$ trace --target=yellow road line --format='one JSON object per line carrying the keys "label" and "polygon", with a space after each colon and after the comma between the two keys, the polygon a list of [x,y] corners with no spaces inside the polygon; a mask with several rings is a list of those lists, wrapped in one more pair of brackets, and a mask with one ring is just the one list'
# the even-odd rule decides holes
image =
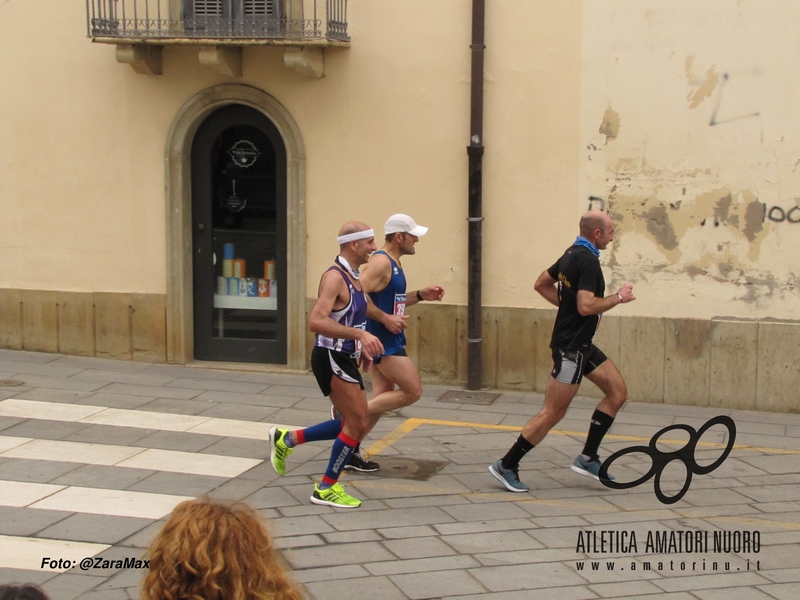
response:
{"label": "yellow road line", "polygon": [[[520,432],[522,428],[517,426],[512,426],[430,419],[409,418],[393,431],[371,445],[365,452],[369,455],[376,455],[390,446],[421,425],[431,425],[485,429]],[[739,450],[749,450],[767,453],[796,455],[800,455],[800,450],[771,448],[736,444],[732,449]],[[650,443],[650,438],[634,436],[607,434],[604,439]],[[586,432],[579,432],[553,429],[548,433],[552,435],[576,436],[582,438],[586,436]],[[713,448],[726,448],[728,444],[709,442],[698,442],[698,446]],[[659,443],[684,446],[687,440],[659,440]]]}
{"label": "yellow road line", "polygon": [[425,420],[415,419],[408,419],[391,432],[379,440],[373,443],[365,452],[369,455],[375,455],[389,447],[422,424]]}

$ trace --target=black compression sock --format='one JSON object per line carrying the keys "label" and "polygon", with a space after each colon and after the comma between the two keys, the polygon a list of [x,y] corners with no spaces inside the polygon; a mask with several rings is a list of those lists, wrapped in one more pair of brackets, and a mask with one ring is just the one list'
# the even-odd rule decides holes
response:
{"label": "black compression sock", "polygon": [[610,428],[614,421],[614,418],[596,409],[592,416],[586,442],[582,454],[589,457],[592,460],[597,460],[599,446],[603,438]]}
{"label": "black compression sock", "polygon": [[521,460],[534,446],[521,435],[520,435],[512,447],[502,459],[502,464],[504,468],[509,469],[518,466]]}

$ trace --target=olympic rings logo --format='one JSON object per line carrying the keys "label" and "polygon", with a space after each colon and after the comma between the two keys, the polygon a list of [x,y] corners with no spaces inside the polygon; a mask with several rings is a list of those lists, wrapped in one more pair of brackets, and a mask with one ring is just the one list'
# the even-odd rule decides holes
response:
{"label": "olympic rings logo", "polygon": [[[680,424],[668,426],[655,434],[647,446],[635,446],[624,449],[610,456],[602,463],[599,473],[601,482],[607,487],[613,489],[626,489],[638,486],[646,482],[655,475],[654,488],[655,495],[662,504],[673,504],[679,501],[689,489],[693,474],[702,475],[710,473],[720,466],[729,455],[734,445],[736,434],[735,422],[729,416],[718,416],[709,420],[697,431],[690,426]],[[695,449],[702,435],[710,428],[720,423],[728,429],[729,435],[728,444],[720,457],[710,465],[700,467],[695,460]],[[631,482],[619,483],[608,479],[607,469],[618,458],[637,452],[647,453],[652,462],[650,470],[643,476]],[[661,478],[666,465],[675,460],[682,461],[687,471],[686,480],[681,490],[673,496],[666,496],[661,489]],[[664,434],[674,430],[682,430],[688,432],[690,436],[689,442],[679,450],[672,452],[662,452],[656,448],[657,441]]]}

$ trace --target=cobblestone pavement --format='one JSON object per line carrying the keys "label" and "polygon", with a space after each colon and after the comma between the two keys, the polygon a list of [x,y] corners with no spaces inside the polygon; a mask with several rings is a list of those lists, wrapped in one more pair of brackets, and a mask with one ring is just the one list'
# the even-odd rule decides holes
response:
{"label": "cobblestone pavement", "polygon": [[[309,503],[313,482],[325,470],[330,443],[304,444],[290,457],[285,478],[278,478],[268,463],[267,432],[272,423],[307,426],[325,419],[330,406],[309,374],[219,369],[206,365],[171,366],[0,350],[0,582],[37,582],[56,600],[137,598],[142,569],[117,567],[113,561],[140,558],[171,508],[183,499],[207,494],[213,498],[248,502],[265,516],[294,577],[313,599],[513,599],[547,598],[797,599],[800,593],[800,416],[629,402],[600,448],[605,457],[630,446],[647,446],[658,431],[676,423],[699,430],[710,418],[727,414],[736,425],[735,442],[728,457],[712,472],[693,475],[687,493],[675,503],[664,503],[655,496],[654,479],[628,489],[610,489],[568,469],[581,447],[595,401],[577,397],[563,422],[523,460],[519,477],[532,488],[528,494],[509,494],[487,473],[487,466],[507,450],[524,422],[541,406],[541,394],[505,391],[489,405],[474,404],[475,395],[458,393],[454,403],[439,400],[445,392],[462,392],[458,387],[427,386],[419,403],[383,418],[363,446],[383,465],[375,475],[348,474],[342,482],[365,503],[358,510],[342,511]],[[717,424],[705,433],[692,453],[701,469],[719,458],[731,441],[727,428]],[[650,458],[639,451],[620,458],[611,468],[619,482],[636,480],[651,467]],[[683,487],[688,471],[678,459],[667,465],[659,482],[667,500]],[[663,434],[655,450],[673,453],[686,445],[690,431],[675,429]],[[84,558],[101,558],[107,568],[64,568]]]}

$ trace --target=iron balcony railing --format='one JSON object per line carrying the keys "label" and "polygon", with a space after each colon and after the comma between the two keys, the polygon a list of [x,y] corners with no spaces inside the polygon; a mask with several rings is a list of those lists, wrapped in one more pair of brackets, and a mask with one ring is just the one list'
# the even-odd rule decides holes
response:
{"label": "iron balcony railing", "polygon": [[93,39],[106,38],[124,40],[179,40],[206,39],[235,42],[281,40],[298,42],[331,40],[346,42],[350,39],[347,32],[347,0],[87,0],[87,35]]}

